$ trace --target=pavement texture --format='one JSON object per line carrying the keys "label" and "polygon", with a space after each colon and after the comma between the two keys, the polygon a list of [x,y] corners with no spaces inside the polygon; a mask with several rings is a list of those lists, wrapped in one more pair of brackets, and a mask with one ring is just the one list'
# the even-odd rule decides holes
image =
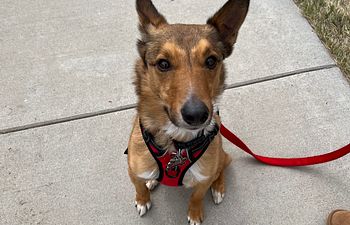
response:
{"label": "pavement texture", "polygon": [[[136,57],[137,19],[133,1],[108,0],[104,1],[28,1],[17,1],[4,0],[0,7],[0,225],[59,224],[75,225],[118,224],[186,224],[187,204],[191,191],[183,188],[158,187],[152,195],[153,208],[145,217],[139,218],[133,205],[134,191],[127,174],[127,161],[123,153],[127,144],[135,109],[131,107],[137,102],[132,84],[133,66]],[[222,98],[220,110],[224,124],[241,138],[259,154],[284,157],[308,156],[327,152],[350,143],[350,87],[309,25],[291,0],[279,0],[261,1],[253,0],[246,22],[242,27],[234,53],[226,62],[228,69],[227,89]],[[252,158],[225,141],[223,148],[233,156],[234,161],[227,171],[227,191],[225,201],[219,206],[214,205],[208,192],[205,201],[205,224],[276,225],[323,225],[329,211],[338,208],[350,208],[350,156],[328,164],[299,168],[281,168],[266,166],[256,162]],[[155,4],[170,22],[189,23],[203,23],[226,1],[155,0]]]}

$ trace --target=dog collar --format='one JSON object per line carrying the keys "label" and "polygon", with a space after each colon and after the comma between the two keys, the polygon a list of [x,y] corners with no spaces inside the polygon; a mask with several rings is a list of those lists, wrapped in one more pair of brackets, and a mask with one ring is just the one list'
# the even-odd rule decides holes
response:
{"label": "dog collar", "polygon": [[197,137],[190,141],[186,142],[180,142],[173,140],[174,145],[176,150],[170,153],[160,147],[155,143],[153,135],[148,132],[140,123],[141,130],[144,141],[153,157],[156,161],[158,165],[159,171],[159,176],[157,179],[160,183],[169,186],[179,186],[183,185],[182,181],[186,172],[204,153],[213,139],[218,134],[219,128],[217,124],[215,124],[214,129],[205,135],[203,133]]}

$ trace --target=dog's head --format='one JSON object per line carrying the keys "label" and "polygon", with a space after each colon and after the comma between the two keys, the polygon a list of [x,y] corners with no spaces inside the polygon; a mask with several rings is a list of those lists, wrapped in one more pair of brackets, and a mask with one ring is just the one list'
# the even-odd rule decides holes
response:
{"label": "dog's head", "polygon": [[156,127],[171,126],[181,130],[192,131],[202,130],[211,123],[214,111],[214,105],[224,88],[225,72],[223,60],[230,55],[237,38],[238,32],[246,16],[248,10],[249,0],[230,0],[203,25],[168,24],[164,16],[159,13],[150,0],[137,0],[136,4],[140,22],[141,38],[138,42],[138,51],[141,58],[136,65],[136,90],[139,97],[139,108],[140,116],[145,118],[146,127]]}

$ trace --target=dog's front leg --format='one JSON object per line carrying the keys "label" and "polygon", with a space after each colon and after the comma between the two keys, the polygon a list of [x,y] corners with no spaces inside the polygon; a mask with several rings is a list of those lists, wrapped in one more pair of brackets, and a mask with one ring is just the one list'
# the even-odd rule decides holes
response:
{"label": "dog's front leg", "polygon": [[151,207],[150,192],[151,191],[147,188],[146,183],[143,179],[139,178],[130,171],[130,168],[129,171],[129,175],[131,180],[135,187],[136,192],[135,205],[140,216],[143,216]]}
{"label": "dog's front leg", "polygon": [[211,184],[211,182],[207,182],[203,183],[197,183],[194,187],[193,193],[192,193],[189,204],[188,217],[188,221],[190,225],[198,225],[202,223],[204,217],[203,208],[203,199]]}

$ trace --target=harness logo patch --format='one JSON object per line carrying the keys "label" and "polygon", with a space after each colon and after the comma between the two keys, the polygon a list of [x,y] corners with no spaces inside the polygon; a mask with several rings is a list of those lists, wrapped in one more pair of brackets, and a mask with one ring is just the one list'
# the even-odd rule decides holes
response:
{"label": "harness logo patch", "polygon": [[187,160],[189,160],[188,155],[187,149],[181,149],[176,152],[171,153],[172,158],[171,158],[166,167],[166,168],[165,172],[168,177],[173,178],[179,177],[178,176],[181,171],[180,166],[184,165]]}

